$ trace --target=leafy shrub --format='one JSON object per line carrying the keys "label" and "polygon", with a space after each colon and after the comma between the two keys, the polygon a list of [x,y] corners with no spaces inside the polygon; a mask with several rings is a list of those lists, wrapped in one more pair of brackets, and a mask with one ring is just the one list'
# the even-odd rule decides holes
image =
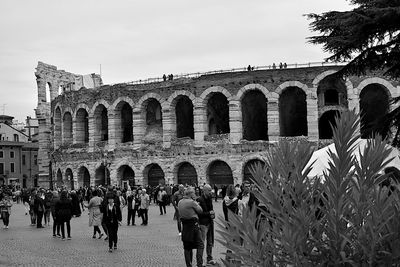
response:
{"label": "leafy shrub", "polygon": [[266,166],[254,168],[252,173],[254,178],[254,193],[259,202],[257,209],[246,208],[241,216],[229,213],[229,222],[219,221],[221,240],[229,251],[229,260],[224,260],[225,266],[400,266],[400,206],[399,191],[400,187],[396,184],[390,188],[381,185],[389,176],[382,173],[389,161],[388,157],[390,150],[385,147],[386,142],[379,137],[369,140],[359,159],[354,156],[355,143],[360,137],[358,133],[359,123],[358,116],[352,111],[346,111],[337,118],[333,136],[336,152],[329,151],[330,160],[329,165],[330,171],[324,173],[323,177],[312,179],[307,178],[312,166],[306,167],[311,157],[313,150],[310,144],[281,142],[265,156]]}

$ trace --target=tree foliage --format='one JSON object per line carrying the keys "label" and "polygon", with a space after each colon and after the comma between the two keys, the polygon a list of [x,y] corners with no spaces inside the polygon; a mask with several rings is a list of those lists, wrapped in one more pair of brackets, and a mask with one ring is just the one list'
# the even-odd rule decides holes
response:
{"label": "tree foliage", "polygon": [[241,216],[229,213],[229,223],[221,220],[220,227],[221,242],[231,251],[229,261],[225,261],[225,266],[396,266],[400,261],[400,189],[391,191],[390,187],[382,186],[382,182],[388,178],[382,171],[388,163],[388,156],[391,152],[385,147],[386,143],[379,136],[369,142],[358,160],[353,152],[358,136],[357,130],[359,123],[356,113],[348,111],[341,114],[340,118],[336,118],[336,127],[333,131],[333,137],[336,153],[330,152],[330,170],[323,177],[310,180],[307,176],[313,166],[306,167],[313,151],[309,144],[281,142],[265,157],[266,166],[253,169],[255,189],[254,193],[259,201],[258,210],[246,208]]}
{"label": "tree foliage", "polygon": [[312,20],[310,26],[313,31],[320,32],[321,35],[310,37],[310,42],[314,44],[322,44],[324,50],[332,54],[327,60],[334,61],[351,61],[338,73],[343,75],[352,74],[365,74],[365,70],[384,70],[384,74],[396,78],[400,76],[400,0],[352,0],[351,3],[357,7],[349,11],[332,11],[321,14],[307,14],[308,18]]}

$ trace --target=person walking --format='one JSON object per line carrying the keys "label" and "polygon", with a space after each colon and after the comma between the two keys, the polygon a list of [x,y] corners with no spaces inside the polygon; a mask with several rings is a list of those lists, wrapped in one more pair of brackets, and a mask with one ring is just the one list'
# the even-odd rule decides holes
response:
{"label": "person walking", "polygon": [[166,204],[168,196],[163,186],[161,186],[157,194],[157,201],[159,205],[160,213],[160,215],[166,214]]}
{"label": "person walking", "polygon": [[9,218],[11,214],[11,207],[12,205],[11,198],[9,195],[5,194],[3,199],[0,202],[0,209],[1,217],[3,221],[4,225],[4,229],[8,229],[9,227]]}
{"label": "person walking", "polygon": [[92,193],[92,197],[86,207],[87,208],[89,209],[89,227],[93,227],[93,238],[97,238],[96,237],[97,232],[99,235],[99,239],[101,239],[103,235],[99,227],[102,223],[103,213],[101,213],[100,208],[100,207],[102,203],[102,198],[98,196],[98,194],[97,190],[93,190]]}
{"label": "person walking", "polygon": [[175,192],[172,197],[172,203],[175,210],[174,217],[177,221],[177,226],[179,235],[181,235],[182,229],[182,225],[179,214],[178,205],[179,201],[184,197],[184,191],[185,189],[183,185],[181,183],[178,187],[178,191]]}
{"label": "person walking", "polygon": [[150,199],[148,194],[146,193],[146,189],[142,189],[142,192],[140,198],[140,212],[142,220],[142,225],[146,226],[148,223],[148,211],[150,203]]}
{"label": "person walking", "polygon": [[[215,213],[213,209],[212,196],[212,188],[209,184],[205,184],[203,188],[201,196],[197,200],[197,201],[202,209],[202,211],[199,215],[199,222],[201,233],[202,242],[206,248],[207,260],[207,264],[215,265],[216,263],[212,256],[212,248],[214,244],[214,223]],[[202,257],[204,249],[200,249]]]}
{"label": "person walking", "polygon": [[203,211],[199,204],[194,200],[195,196],[195,191],[193,187],[188,187],[184,192],[184,196],[179,202],[177,207],[179,212],[180,218],[182,222],[182,239],[184,250],[184,254],[185,262],[187,267],[192,267],[193,249],[197,249],[196,256],[196,262],[198,267],[202,267],[203,265],[202,253],[204,246],[201,236],[201,232],[199,224],[199,216]]}
{"label": "person walking", "polygon": [[119,205],[114,204],[114,195],[112,194],[107,194],[108,205],[107,206],[104,215],[104,220],[107,226],[108,231],[109,251],[110,252],[117,249],[118,235],[118,228],[121,223],[122,219],[121,209]]}
{"label": "person walking", "polygon": [[127,191],[127,226],[129,226],[132,218],[132,225],[135,225],[135,219],[134,208],[136,203],[135,202],[135,197],[133,191]]}
{"label": "person walking", "polygon": [[47,224],[49,227],[50,223],[51,205],[51,201],[53,194],[52,194],[49,189],[45,194],[44,203],[45,210],[44,211],[44,223],[45,227]]}
{"label": "person walking", "polygon": [[45,209],[44,202],[44,195],[42,190],[40,190],[36,195],[34,201],[34,211],[36,214],[36,222],[37,228],[44,228],[42,224],[42,220],[44,213]]}
{"label": "person walking", "polygon": [[72,215],[72,205],[71,201],[68,197],[67,191],[63,190],[60,195],[60,199],[55,205],[55,209],[56,217],[61,228],[62,240],[65,240],[65,232],[64,223],[66,224],[67,232],[67,239],[70,240],[71,238],[71,229],[70,222]]}
{"label": "person walking", "polygon": [[52,194],[53,195],[51,200],[50,209],[53,220],[53,237],[60,237],[61,239],[60,229],[60,225],[57,219],[57,217],[55,211],[55,205],[59,200],[59,196],[58,191],[53,191]]}
{"label": "person walking", "polygon": [[70,194],[71,199],[72,211],[72,215],[76,217],[80,217],[81,215],[81,210],[80,205],[79,198],[75,190],[72,190]]}

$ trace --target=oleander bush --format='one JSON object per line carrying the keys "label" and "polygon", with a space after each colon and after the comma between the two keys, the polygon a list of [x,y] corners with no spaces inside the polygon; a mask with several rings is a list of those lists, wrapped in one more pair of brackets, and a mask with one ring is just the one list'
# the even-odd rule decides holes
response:
{"label": "oleander bush", "polygon": [[309,143],[282,142],[265,156],[266,166],[253,168],[254,186],[253,191],[260,204],[256,207],[244,209],[242,216],[230,213],[228,223],[220,216],[219,225],[220,242],[230,251],[224,261],[225,266],[400,266],[400,204],[398,184],[392,181],[392,186],[382,186],[391,178],[382,172],[389,161],[390,150],[386,147],[386,141],[377,136],[369,141],[359,159],[355,157],[353,152],[356,142],[360,137],[358,132],[359,120],[354,111],[343,112],[336,120],[333,139],[337,153],[330,151],[329,171],[322,176],[311,179],[307,177],[313,165],[306,167],[314,150]]}

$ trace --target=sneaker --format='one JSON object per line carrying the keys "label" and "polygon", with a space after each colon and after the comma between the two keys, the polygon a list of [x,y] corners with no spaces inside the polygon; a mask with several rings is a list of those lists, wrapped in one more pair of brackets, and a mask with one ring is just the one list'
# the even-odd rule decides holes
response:
{"label": "sneaker", "polygon": [[68,240],[72,240],[71,239],[70,235],[69,237],[67,237]]}
{"label": "sneaker", "polygon": [[103,240],[107,241],[108,240],[108,236]]}
{"label": "sneaker", "polygon": [[181,236],[182,235],[180,231],[178,235]]}
{"label": "sneaker", "polygon": [[56,237],[61,238],[61,235],[59,234],[56,235],[58,236]]}
{"label": "sneaker", "polygon": [[62,237],[62,241],[65,241],[66,240],[65,237]]}
{"label": "sneaker", "polygon": [[92,238],[95,239],[96,239],[96,235],[93,235]]}
{"label": "sneaker", "polygon": [[101,233],[98,238],[99,239],[101,239],[103,235],[103,233]]}
{"label": "sneaker", "polygon": [[57,237],[54,233],[53,236],[53,238],[56,238]]}
{"label": "sneaker", "polygon": [[113,252],[112,248],[109,248],[109,252],[112,253]]}
{"label": "sneaker", "polygon": [[117,246],[115,244],[114,249],[115,250],[117,250]]}

